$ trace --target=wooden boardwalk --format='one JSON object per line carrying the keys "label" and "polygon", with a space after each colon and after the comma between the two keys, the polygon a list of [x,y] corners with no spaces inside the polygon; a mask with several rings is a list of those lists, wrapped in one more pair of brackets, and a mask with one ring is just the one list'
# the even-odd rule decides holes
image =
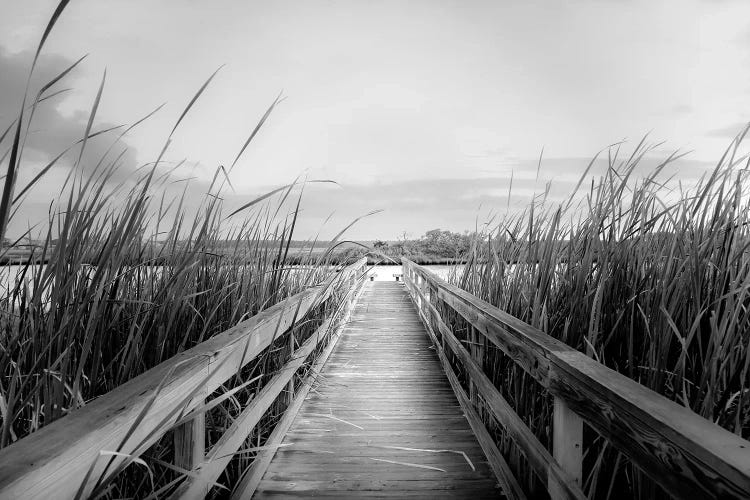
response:
{"label": "wooden boardwalk", "polygon": [[[280,396],[289,397],[289,383],[305,364],[305,386],[300,388],[242,479],[231,487],[233,500],[256,495],[260,498],[496,498],[537,498],[542,491],[526,492],[514,475],[521,470],[534,475],[553,500],[583,499],[601,492],[584,492],[581,483],[591,472],[583,457],[598,450],[582,440],[584,424],[646,475],[644,487],[654,484],[653,497],[747,499],[750,488],[750,442],[656,393],[406,259],[401,260],[409,295],[400,283],[367,282],[365,257],[337,272],[320,285],[303,290],[162,363],[0,451],[0,497],[45,500],[49,498],[87,498],[105,490],[121,469],[169,432],[167,444],[183,442],[172,463],[192,470],[166,485],[172,498],[200,499],[222,493],[210,485],[220,482],[227,466]],[[288,341],[295,325],[306,323],[323,301],[329,304],[325,320],[247,404],[207,451],[205,444],[205,397],[235,380],[238,369],[257,361],[283,334]],[[467,319],[478,339],[501,351],[551,396],[550,443],[541,443],[484,370],[487,349],[473,354],[445,321],[452,311]],[[526,463],[515,471],[505,461],[486,423],[501,425]],[[455,375],[458,370],[469,380],[482,407],[481,417]],[[330,326],[346,318],[350,321],[336,332],[338,343],[330,342]],[[418,316],[428,322],[439,343],[433,347]],[[362,290],[352,316],[352,300]],[[634,495],[627,487],[618,496]],[[103,450],[120,450],[111,457]]]}
{"label": "wooden boardwalk", "polygon": [[444,374],[415,308],[401,282],[367,282],[348,325],[344,327],[338,343],[322,371],[260,483],[253,498],[364,498],[496,498],[501,496],[496,480]]}

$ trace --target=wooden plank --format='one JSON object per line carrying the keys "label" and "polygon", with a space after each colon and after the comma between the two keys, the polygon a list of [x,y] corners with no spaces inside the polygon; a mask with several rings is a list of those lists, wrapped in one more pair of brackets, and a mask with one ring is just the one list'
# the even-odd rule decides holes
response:
{"label": "wooden plank", "polygon": [[552,393],[563,400],[590,425],[647,474],[675,496],[689,496],[697,498],[745,498],[750,490],[750,443],[700,416],[576,351],[572,348],[439,278],[422,267],[403,259],[403,265],[438,288],[440,298],[453,307],[492,342]]}
{"label": "wooden plank", "polygon": [[185,470],[190,470],[203,461],[205,454],[205,413],[200,413],[192,420],[181,425],[174,429],[174,442],[175,456],[174,465]]}
{"label": "wooden plank", "polygon": [[[275,454],[277,448],[282,442],[304,402],[310,390],[315,383],[318,374],[327,361],[338,341],[342,329],[338,324],[325,349],[312,366],[299,391],[279,422],[275,426],[265,445],[271,449],[259,451],[252,464],[232,491],[231,499],[251,498],[268,468]],[[362,282],[349,291],[350,296],[342,322],[346,323],[350,316],[352,307],[361,289]]]}
{"label": "wooden plank", "polygon": [[[583,499],[585,496],[573,477],[569,476],[561,467],[509,404],[465,348],[442,320],[437,310],[430,304],[426,302],[425,311],[420,311],[424,316],[425,321],[433,331],[439,331],[444,342],[460,360],[483,399],[487,408],[503,426],[508,434],[520,449],[526,458],[530,466],[543,482],[556,484],[555,491],[559,494],[558,498],[572,498]],[[414,289],[414,294],[420,294],[420,290]]]}
{"label": "wooden plank", "polygon": [[594,429],[609,440],[621,452],[627,456],[662,487],[677,497],[704,498],[747,498],[750,491],[750,443],[703,418],[690,410],[672,402],[641,385],[591,360],[581,353],[575,352],[553,358],[550,391],[560,397]]}
{"label": "wooden plank", "polygon": [[489,461],[491,467],[498,480],[503,487],[503,491],[507,497],[524,500],[526,496],[495,442],[477,413],[474,406],[474,399],[466,394],[448,361],[442,348],[429,322],[425,323],[426,329],[435,347],[445,373],[471,427]]}
{"label": "wooden plank", "polygon": [[[0,497],[33,499],[72,498],[81,489],[82,496],[88,496],[98,478],[115,470],[125,460],[121,457],[100,457],[100,451],[106,450],[138,455],[164,434],[181,415],[196,405],[195,396],[201,390],[210,393],[250,361],[313,306],[330,295],[332,283],[358,272],[365,263],[361,260],[324,284],[299,293],[269,308],[255,316],[200,344],[175,356],[79,409],[0,451]],[[88,476],[89,480],[82,489],[82,483]],[[138,427],[132,425],[140,419]]]}
{"label": "wooden plank", "polygon": [[[455,493],[449,490],[437,490],[424,488],[419,490],[398,490],[357,492],[356,497],[359,500],[391,498],[389,499],[405,499],[414,498],[435,500],[439,499],[454,500],[456,497]],[[352,492],[344,490],[340,491],[324,491],[326,492],[308,491],[297,492],[291,491],[276,491],[268,489],[264,493],[264,497],[269,499],[280,500],[297,500],[305,498],[335,498],[352,499]],[[494,499],[498,498],[496,493],[483,491],[465,491],[472,500]]]}
{"label": "wooden plank", "polygon": [[[583,421],[562,399],[555,396],[553,414],[553,457],[576,485],[580,486],[582,481]],[[548,480],[548,490],[553,500],[564,498],[567,496],[557,481]]]}
{"label": "wooden plank", "polygon": [[459,357],[485,402],[486,407],[503,426],[508,434],[523,453],[532,469],[545,482],[554,483],[562,494],[561,498],[573,498],[582,499],[586,497],[575,482],[559,465],[551,454],[539,441],[533,433],[489,380],[474,363],[470,356],[447,328],[442,325],[443,337],[454,353]]}
{"label": "wooden plank", "polygon": [[171,496],[175,499],[203,499],[208,493],[211,486],[228,465],[233,456],[246,440],[247,436],[260,420],[269,408],[285,388],[298,369],[306,362],[308,356],[316,347],[320,338],[324,337],[331,324],[331,318],[325,321],[314,335],[310,336],[306,342],[296,351],[296,355],[281,368],[278,372],[263,388],[260,392],[234,420],[230,428],[226,430],[218,441],[211,449],[202,463],[192,470],[193,475],[189,476]]}
{"label": "wooden plank", "polygon": [[[320,449],[308,448],[300,448],[295,446],[278,450],[269,469],[302,467],[316,465],[336,470],[343,466],[353,466],[343,470],[383,470],[388,469],[405,470],[404,465],[388,462],[373,461],[372,458],[383,458],[395,461],[405,461],[435,466],[460,472],[472,470],[463,456],[459,454],[437,454],[380,447],[362,447],[356,448],[346,447],[330,448],[334,453],[322,453]],[[487,465],[480,460],[475,461],[471,458],[477,468],[481,472]],[[406,468],[417,472],[418,468]]]}
{"label": "wooden plank", "polygon": [[[349,491],[353,496],[362,491],[379,491],[393,489],[398,489],[418,491],[423,490],[447,490],[454,491],[456,496],[460,495],[467,486],[471,488],[470,491],[480,490],[486,487],[486,478],[469,480],[465,479],[458,481],[450,479],[439,479],[435,478],[407,480],[373,477],[368,480],[353,480],[343,479],[335,482],[338,491]],[[286,491],[329,491],[331,487],[331,481],[310,479],[311,480],[301,480],[294,478],[286,478],[278,480],[264,478],[258,491],[262,493],[264,489],[270,489]]]}
{"label": "wooden plank", "polygon": [[[342,330],[341,337],[318,378],[319,386],[310,392],[257,489],[255,498],[271,498],[281,493],[298,493],[304,496],[343,496],[348,497],[364,495],[414,496],[414,492],[430,495],[436,490],[459,496],[493,497],[501,494],[486,458],[445,377],[441,372],[439,361],[426,336],[402,284],[394,282],[367,282],[350,321]],[[395,328],[379,328],[383,323],[401,325]],[[394,361],[387,363],[377,362],[385,357]],[[471,464],[460,454],[464,451]]]}
{"label": "wooden plank", "polygon": [[569,351],[570,347],[553,339],[542,332],[465,291],[441,279],[420,266],[412,264],[417,275],[429,282],[437,289],[438,298],[464,317],[469,323],[539,382],[543,385],[547,386],[547,373],[549,368],[548,353],[558,350]]}

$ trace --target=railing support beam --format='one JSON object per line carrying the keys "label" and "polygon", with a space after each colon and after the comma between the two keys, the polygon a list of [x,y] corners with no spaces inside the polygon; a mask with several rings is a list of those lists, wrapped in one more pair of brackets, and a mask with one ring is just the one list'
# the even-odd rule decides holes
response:
{"label": "railing support beam", "polygon": [[191,470],[203,462],[205,455],[205,413],[199,413],[194,419],[179,426],[174,431],[174,441],[175,463],[176,466],[186,470]]}
{"label": "railing support beam", "polygon": [[[0,498],[25,498],[34,499],[88,497],[93,493],[95,487],[110,480],[133,457],[137,457],[163,436],[186,412],[193,411],[207,397],[267,348],[314,307],[326,300],[355,273],[359,276],[367,260],[363,258],[322,283],[293,295],[192,348],[178,354],[64,417],[0,451]],[[196,416],[176,439],[191,450],[182,454],[203,471],[210,457],[202,458],[204,431],[203,417]],[[116,456],[101,455],[101,450],[120,450]],[[288,386],[285,378],[274,397]]]}
{"label": "railing support beam", "polygon": [[[563,399],[555,396],[553,412],[553,457],[563,470],[580,486],[582,477],[582,447],[583,419],[571,409]],[[568,497],[560,489],[558,481],[549,480],[547,485],[552,500]]]}

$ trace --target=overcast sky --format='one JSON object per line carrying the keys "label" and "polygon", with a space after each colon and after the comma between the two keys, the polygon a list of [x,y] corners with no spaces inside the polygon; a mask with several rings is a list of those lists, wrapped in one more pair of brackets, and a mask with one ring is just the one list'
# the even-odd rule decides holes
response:
{"label": "overcast sky", "polygon": [[[591,156],[606,145],[626,138],[633,147],[644,133],[668,143],[659,152],[680,148],[695,151],[678,166],[685,179],[696,177],[718,159],[724,148],[750,117],[750,1],[571,0],[567,1],[306,1],[72,0],[49,39],[34,82],[44,81],[84,54],[91,54],[63,85],[74,89],[47,104],[33,125],[23,175],[30,178],[46,160],[80,137],[105,67],[107,80],[95,128],[134,121],[165,101],[161,112],[127,137],[126,165],[134,166],[154,160],[176,118],[203,82],[221,65],[225,65],[177,133],[167,160],[188,159],[184,174],[207,180],[219,164],[229,165],[254,125],[280,91],[288,98],[278,107],[231,175],[237,194],[226,201],[234,205],[304,174],[338,181],[342,187],[314,185],[307,190],[300,238],[314,234],[330,213],[335,212],[323,234],[336,232],[352,218],[375,209],[385,210],[349,232],[351,239],[395,238],[405,232],[417,236],[432,228],[470,229],[489,212],[506,210],[509,178],[514,171],[514,203],[522,203],[549,179],[561,194],[577,180]],[[34,50],[57,0],[0,0],[0,130],[15,118]],[[34,191],[24,210],[29,219],[42,218],[63,174],[59,170]],[[539,183],[535,183],[537,158],[545,148]]]}

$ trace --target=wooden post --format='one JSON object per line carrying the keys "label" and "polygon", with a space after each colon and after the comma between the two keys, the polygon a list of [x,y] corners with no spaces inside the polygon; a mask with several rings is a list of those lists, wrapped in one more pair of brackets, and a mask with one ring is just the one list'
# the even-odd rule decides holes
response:
{"label": "wooden post", "polygon": [[[203,462],[205,455],[205,413],[200,413],[193,419],[175,428],[174,437],[175,465],[186,470],[192,470]],[[201,405],[204,399],[201,396]]]}
{"label": "wooden post", "polygon": [[[486,358],[488,350],[487,349],[487,337],[474,327],[471,327],[477,339],[478,345],[476,346],[477,350],[477,361],[484,374],[487,366]],[[481,417],[484,415],[484,400],[478,400],[477,410]]]}
{"label": "wooden post", "polygon": [[[469,324],[468,328],[470,332],[469,339],[471,343],[470,350],[472,356],[477,363],[482,367],[482,361],[479,357],[479,353],[477,344],[478,342],[478,336],[476,330],[476,328]],[[469,376],[469,394],[470,400],[473,406],[478,410],[478,403],[477,390],[475,385]]]}
{"label": "wooden post", "polygon": [[[419,275],[417,273],[415,281],[415,288],[421,290],[421,286],[423,281],[423,278]],[[417,301],[418,309],[420,309],[421,310],[423,305],[422,302],[421,296],[419,294],[415,294]]]}
{"label": "wooden post", "polygon": [[[357,276],[353,274],[350,278],[349,289],[349,291],[353,292],[357,285],[357,280],[358,282]],[[349,296],[348,302],[348,306],[351,307],[355,303],[356,299],[356,293],[351,293]]]}
{"label": "wooden post", "polygon": [[[553,426],[553,455],[556,461],[567,474],[580,486],[582,478],[582,445],[583,419],[571,409],[564,400],[555,396],[554,401]],[[548,482],[548,489],[552,500],[567,498],[557,483],[550,478]]]}
{"label": "wooden post", "polygon": [[[294,394],[295,390],[294,383],[294,375],[292,375],[287,385],[287,407],[291,405],[294,399]],[[289,333],[289,345],[290,353],[289,358],[290,362],[294,357],[295,349],[294,328],[293,327]]]}

